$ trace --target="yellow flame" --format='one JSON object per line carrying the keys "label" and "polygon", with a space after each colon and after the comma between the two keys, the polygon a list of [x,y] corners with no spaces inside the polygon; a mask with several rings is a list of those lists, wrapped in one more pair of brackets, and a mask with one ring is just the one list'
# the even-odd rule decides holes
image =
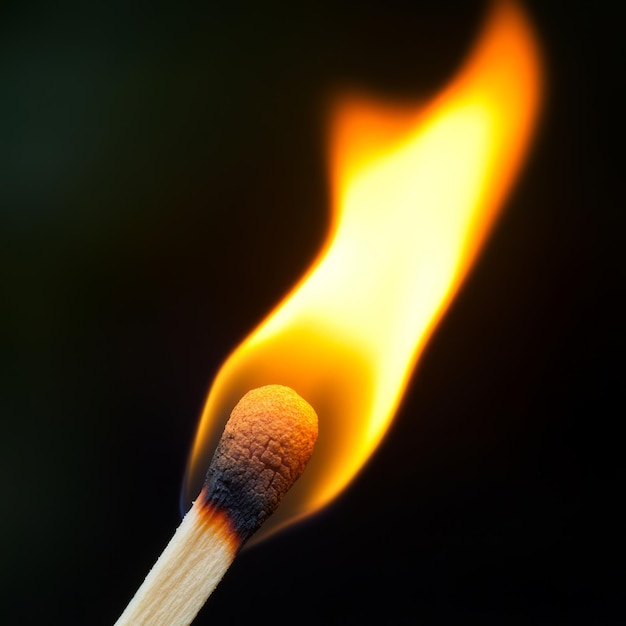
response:
{"label": "yellow flame", "polygon": [[212,451],[233,405],[251,388],[272,383],[288,384],[314,406],[320,418],[320,434],[315,454],[306,471],[263,532],[307,514],[329,503],[353,478],[382,439],[397,408],[419,354],[471,266],[501,206],[526,149],[538,107],[541,81],[537,46],[531,28],[519,8],[507,1],[495,6],[475,49],[451,84],[430,103],[417,109],[397,108],[357,98],[347,99],[338,107],[331,130],[332,229],[324,249],[301,282],[224,363],[210,390],[189,464],[187,479],[188,497],[198,492]]}

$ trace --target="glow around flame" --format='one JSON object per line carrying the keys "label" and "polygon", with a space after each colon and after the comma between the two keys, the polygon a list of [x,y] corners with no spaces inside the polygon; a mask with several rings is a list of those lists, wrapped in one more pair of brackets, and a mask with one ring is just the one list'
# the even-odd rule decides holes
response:
{"label": "glow around flame", "polygon": [[277,382],[292,387],[318,411],[321,432],[315,453],[305,473],[262,532],[267,532],[316,510],[330,502],[349,483],[381,441],[398,406],[418,356],[469,269],[496,216],[524,156],[538,107],[541,80],[537,47],[532,31],[520,9],[508,2],[496,5],[470,58],[448,87],[424,107],[400,109],[359,98],[346,99],[337,109],[331,129],[332,227],[327,243],[309,272],[287,297],[233,353],[220,370],[209,393],[189,463],[185,496],[190,502],[200,490],[208,462],[232,407],[248,389]]}

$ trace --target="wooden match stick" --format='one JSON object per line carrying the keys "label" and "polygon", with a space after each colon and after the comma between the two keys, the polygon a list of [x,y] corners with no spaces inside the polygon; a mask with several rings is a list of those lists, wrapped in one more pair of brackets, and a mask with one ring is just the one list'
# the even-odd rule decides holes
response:
{"label": "wooden match stick", "polygon": [[312,453],[318,430],[317,416],[312,407],[290,388],[278,385],[271,385],[248,391],[233,410],[208,470],[205,483],[200,495],[179,526],[170,542],[117,622],[115,626],[186,626],[192,622],[231,564],[242,546],[276,508],[283,497],[303,471]]}

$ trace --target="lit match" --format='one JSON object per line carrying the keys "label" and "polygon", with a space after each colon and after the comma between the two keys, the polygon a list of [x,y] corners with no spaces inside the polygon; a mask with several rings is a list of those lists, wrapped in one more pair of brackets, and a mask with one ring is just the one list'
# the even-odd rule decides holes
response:
{"label": "lit match", "polygon": [[233,410],[209,467],[203,489],[165,549],[118,621],[116,625],[184,626],[190,624],[224,575],[242,546],[275,510],[285,495],[304,470],[312,454],[318,431],[318,418],[312,407],[290,388],[279,385],[269,385],[247,392]]}
{"label": "lit match", "polygon": [[[329,156],[333,213],[327,241],[302,281],[235,350],[222,365],[210,389],[188,465],[184,496],[189,501],[201,492],[173,538],[117,624],[189,625],[230,565],[241,546],[266,520],[305,467],[317,435],[317,418],[311,407],[289,388],[266,384],[278,381],[302,393],[324,416],[324,432],[305,477],[257,536],[325,507],[347,486],[383,439],[422,351],[467,276],[499,214],[527,151],[541,100],[543,76],[540,51],[533,28],[520,7],[510,0],[496,2],[474,48],[456,75],[431,101],[414,107],[395,105],[352,94],[338,101],[329,133]],[[217,433],[216,422],[245,393],[230,419],[202,485]]]}

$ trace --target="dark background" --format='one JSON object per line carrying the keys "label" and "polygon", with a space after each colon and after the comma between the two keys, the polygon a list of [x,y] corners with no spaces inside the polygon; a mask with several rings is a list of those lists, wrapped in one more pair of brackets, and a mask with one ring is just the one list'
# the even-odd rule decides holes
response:
{"label": "dark background", "polygon": [[[444,2],[301,3],[288,9],[271,4],[12,3],[0,9],[1,417],[1,623],[6,624],[112,624],[179,523],[178,498],[187,455],[208,386],[223,359],[297,280],[323,242],[329,208],[325,170],[324,109],[329,93],[347,83],[394,96],[424,98],[446,83],[463,58],[485,13],[485,4]],[[623,51],[609,3],[586,9],[533,1],[527,5],[540,34],[548,66],[548,92],[536,143],[494,235],[426,350],[392,428],[379,450],[344,495],[320,515],[242,553],[201,613],[196,623],[585,624],[626,624],[622,590],[624,457],[619,427],[624,415],[622,316],[618,301],[624,284],[621,218],[624,193],[617,161]]]}

